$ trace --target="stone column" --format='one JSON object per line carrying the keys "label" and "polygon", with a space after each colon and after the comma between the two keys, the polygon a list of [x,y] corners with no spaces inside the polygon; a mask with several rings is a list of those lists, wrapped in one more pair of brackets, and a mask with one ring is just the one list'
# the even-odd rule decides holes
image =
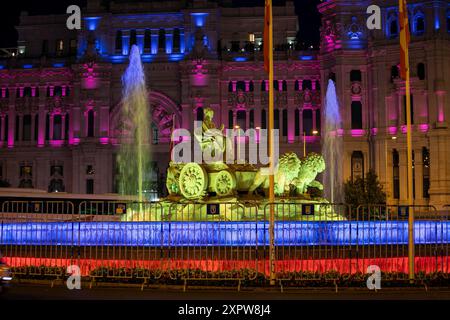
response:
{"label": "stone column", "polygon": [[250,89],[250,81],[246,80],[245,81],[245,92],[249,92],[250,91],[249,87]]}
{"label": "stone column", "polygon": [[12,107],[10,106],[8,118],[8,147],[13,147],[14,145],[15,139],[15,135],[16,113],[14,107]]}

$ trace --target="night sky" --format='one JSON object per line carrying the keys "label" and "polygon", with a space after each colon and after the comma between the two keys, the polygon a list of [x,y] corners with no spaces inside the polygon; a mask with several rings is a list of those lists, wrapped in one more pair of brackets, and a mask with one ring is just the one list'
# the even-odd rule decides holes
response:
{"label": "night sky", "polygon": [[[86,0],[55,0],[51,1],[47,0],[31,1],[16,0],[8,2],[0,12],[0,48],[15,47],[17,44],[17,33],[13,27],[19,24],[20,11],[26,11],[30,14],[61,14],[65,13],[67,7],[73,3],[82,7],[86,5]],[[298,36],[299,40],[307,46],[313,45],[317,47],[319,40],[320,17],[316,7],[320,0],[294,0],[296,8],[296,12],[300,20],[300,30]],[[256,4],[264,5],[264,0],[233,0],[236,5],[243,6],[250,6]],[[273,0],[274,5],[285,2],[283,0]],[[102,1],[109,2],[107,0]]]}

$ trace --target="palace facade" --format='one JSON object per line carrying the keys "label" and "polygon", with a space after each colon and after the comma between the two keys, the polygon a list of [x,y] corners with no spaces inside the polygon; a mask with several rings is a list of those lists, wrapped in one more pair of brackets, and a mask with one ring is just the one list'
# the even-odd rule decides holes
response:
{"label": "palace facade", "polygon": [[[147,2],[115,1],[105,7],[95,0],[90,0],[82,12],[82,30],[69,30],[66,26],[67,15],[31,16],[23,12],[20,18],[18,47],[4,50],[0,62],[0,179],[15,187],[44,189],[49,191],[104,194],[117,191],[115,157],[120,144],[122,83],[120,78],[128,64],[128,54],[133,43],[139,47],[145,69],[149,94],[153,171],[149,176],[161,195],[169,158],[170,135],[173,128],[193,129],[193,120],[202,120],[204,107],[215,110],[215,122],[230,128],[266,128],[268,121],[268,76],[263,68],[262,39],[264,7],[232,7],[228,1],[186,0],[171,0]],[[303,150],[321,152],[322,106],[329,78],[335,81],[341,111],[344,160],[341,168],[345,180],[361,176],[373,169],[378,175],[391,204],[406,203],[407,194],[405,84],[399,77],[399,29],[397,1],[368,1],[328,0],[318,6],[322,19],[320,48],[300,48],[296,41],[298,20],[292,0],[274,8],[275,127],[280,130],[280,152],[293,151],[302,156]],[[450,203],[450,5],[446,0],[411,1],[408,6],[411,29],[410,59],[414,162],[414,188],[415,204],[440,206]],[[376,2],[382,9],[382,30],[368,30],[366,8]]]}

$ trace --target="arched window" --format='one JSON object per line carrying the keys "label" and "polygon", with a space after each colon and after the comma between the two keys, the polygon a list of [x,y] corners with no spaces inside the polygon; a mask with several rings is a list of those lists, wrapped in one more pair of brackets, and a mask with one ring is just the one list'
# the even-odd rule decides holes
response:
{"label": "arched window", "polygon": [[391,67],[391,82],[395,79],[399,78],[399,69],[397,65],[395,65]]}
{"label": "arched window", "polygon": [[136,29],[135,31],[134,29],[130,31],[130,47],[137,44],[137,42]]}
{"label": "arched window", "polygon": [[166,40],[165,37],[165,29],[159,29],[158,38],[158,49],[161,51],[165,51]]}
{"label": "arched window", "polygon": [[267,129],[267,120],[266,111],[267,110],[263,109],[261,111],[261,129]]}
{"label": "arched window", "polygon": [[123,31],[119,30],[116,32],[115,45],[116,52],[122,52],[123,43],[122,36],[122,32]]}
{"label": "arched window", "polygon": [[53,121],[53,140],[61,140],[62,136],[62,117],[59,113],[58,115],[55,115]]}
{"label": "arched window", "polygon": [[31,139],[31,130],[32,118],[30,114],[28,114],[23,116],[23,121],[22,136],[22,140],[25,141],[30,141]]}
{"label": "arched window", "polygon": [[425,18],[423,14],[424,13],[417,13],[415,17],[414,18],[414,32],[419,35],[424,33],[425,31]]}
{"label": "arched window", "polygon": [[282,85],[282,91],[286,92],[287,90],[287,81],[285,80],[283,80]]}
{"label": "arched window", "polygon": [[32,92],[31,87],[25,87],[23,92],[23,96],[26,97],[30,97],[32,96]]}
{"label": "arched window", "polygon": [[363,127],[362,109],[362,105],[360,101],[352,101],[351,106],[351,128],[354,129],[362,129]]}
{"label": "arched window", "polygon": [[62,95],[62,87],[60,86],[56,86],[54,89],[54,96],[61,97]]}
{"label": "arched window", "polygon": [[50,116],[47,112],[46,117],[46,123],[45,138],[47,141],[50,140]]}
{"label": "arched window", "polygon": [[352,181],[354,181],[359,178],[364,178],[364,157],[362,152],[360,151],[353,151],[351,158],[351,173]]}
{"label": "arched window", "polygon": [[296,80],[295,82],[294,89],[295,91],[299,91],[300,89],[300,87],[299,80]]}
{"label": "arched window", "polygon": [[204,117],[204,111],[202,107],[198,107],[196,111],[196,120],[199,121],[203,121]]}
{"label": "arched window", "polygon": [[392,38],[396,38],[398,35],[399,31],[398,20],[396,15],[393,15],[389,18],[388,23],[389,37]]}
{"label": "arched window", "polygon": [[425,67],[424,63],[419,63],[417,66],[417,75],[419,79],[420,80],[424,80],[425,78]]}
{"label": "arched window", "polygon": [[303,91],[307,89],[312,90],[312,81],[310,80],[303,80],[302,85],[302,89]]}
{"label": "arched window", "polygon": [[350,75],[350,81],[353,82],[357,82],[355,81],[361,82],[362,80],[362,75],[360,70],[351,70]]}
{"label": "arched window", "polygon": [[278,80],[274,80],[273,83],[274,91],[279,91],[279,84]]}
{"label": "arched window", "polygon": [[90,109],[88,112],[87,119],[88,117],[88,124],[87,137],[94,137],[94,110]]}
{"label": "arched window", "polygon": [[397,150],[393,149],[392,153],[393,169],[393,198],[395,199],[399,199],[400,195],[400,184],[399,165],[399,154]]}
{"label": "arched window", "polygon": [[266,81],[264,80],[262,80],[261,85],[261,91],[264,92],[266,91]]}
{"label": "arched window", "polygon": [[228,86],[228,92],[233,92],[233,85],[232,81],[229,81]]}
{"label": "arched window", "polygon": [[176,28],[175,28],[173,32],[173,52],[179,52],[180,50],[180,29]]}
{"label": "arched window", "polygon": [[253,81],[250,81],[249,86],[249,91],[252,92],[254,91],[254,85]]}
{"label": "arched window", "polygon": [[303,112],[303,129],[304,133],[308,136],[310,136],[312,135],[313,127],[313,113],[311,109],[304,109]]}
{"label": "arched window", "polygon": [[280,114],[279,109],[275,109],[274,112],[274,129],[278,129],[279,131],[280,127]]}
{"label": "arched window", "polygon": [[65,126],[64,139],[67,140],[68,140],[69,134],[69,129],[70,123],[69,114],[66,114],[65,117]]}
{"label": "arched window", "polygon": [[237,126],[238,124],[239,128],[245,131],[246,129],[246,111],[244,110],[238,110],[237,113],[236,118],[237,116],[236,122],[237,120]]}
{"label": "arched window", "polygon": [[240,89],[241,91],[245,91],[245,82],[243,81],[238,81],[236,87],[238,92]]}
{"label": "arched window", "polygon": [[149,52],[151,48],[151,30],[148,29],[144,31],[144,50],[145,52]]}

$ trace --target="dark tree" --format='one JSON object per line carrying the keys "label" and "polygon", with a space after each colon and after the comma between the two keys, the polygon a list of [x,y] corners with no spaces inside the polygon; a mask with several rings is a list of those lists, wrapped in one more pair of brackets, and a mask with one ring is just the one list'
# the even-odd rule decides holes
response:
{"label": "dark tree", "polygon": [[[365,219],[377,216],[379,217],[383,215],[384,209],[380,210],[386,203],[386,194],[383,190],[383,188],[378,179],[378,175],[372,170],[368,172],[364,178],[360,177],[356,178],[357,179],[347,181],[344,185],[345,197],[345,202],[352,206],[352,216],[353,218],[357,216],[357,209],[360,205],[364,206],[360,211],[363,215],[359,217]],[[370,207],[373,210],[365,210]]]}

